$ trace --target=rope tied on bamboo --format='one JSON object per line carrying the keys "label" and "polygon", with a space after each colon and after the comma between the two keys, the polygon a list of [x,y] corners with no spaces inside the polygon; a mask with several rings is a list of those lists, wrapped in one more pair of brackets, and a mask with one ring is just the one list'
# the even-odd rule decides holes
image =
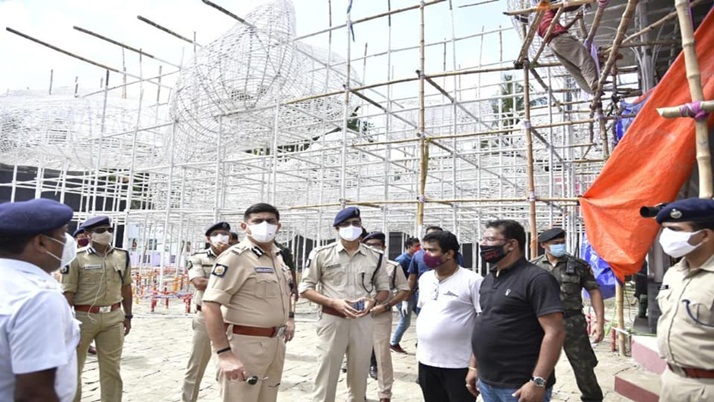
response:
{"label": "rope tied on bamboo", "polygon": [[421,195],[417,197],[417,201],[419,201],[421,203],[426,203],[427,200],[426,197],[427,196]]}
{"label": "rope tied on bamboo", "polygon": [[707,119],[709,113],[701,107],[701,101],[695,101],[681,106],[679,107],[680,116],[685,117],[692,117],[697,121],[701,121]]}
{"label": "rope tied on bamboo", "polygon": [[525,119],[521,121],[524,129],[526,130],[530,130],[532,127],[530,120]]}
{"label": "rope tied on bamboo", "polygon": [[537,201],[537,197],[535,193],[536,192],[530,192],[527,199],[528,202],[533,202]]}

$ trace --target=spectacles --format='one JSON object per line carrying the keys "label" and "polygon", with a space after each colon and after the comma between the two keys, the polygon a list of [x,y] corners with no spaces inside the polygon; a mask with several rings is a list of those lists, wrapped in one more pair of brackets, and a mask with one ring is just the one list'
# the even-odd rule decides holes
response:
{"label": "spectacles", "polygon": [[110,228],[100,228],[92,229],[91,231],[94,233],[101,234],[105,232],[114,233],[114,228]]}
{"label": "spectacles", "polygon": [[481,244],[482,243],[486,242],[490,243],[499,241],[503,240],[504,241],[510,240],[511,239],[503,238],[492,237],[488,236],[490,237],[484,237],[480,239]]}
{"label": "spectacles", "polygon": [[363,224],[361,224],[361,220],[353,220],[351,221],[345,221],[338,224],[337,226],[341,228],[345,228],[351,226],[359,227]]}

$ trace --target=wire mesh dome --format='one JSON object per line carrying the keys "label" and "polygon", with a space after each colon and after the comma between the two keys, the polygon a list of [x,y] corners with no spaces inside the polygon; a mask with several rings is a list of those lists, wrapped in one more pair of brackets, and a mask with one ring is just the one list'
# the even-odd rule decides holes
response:
{"label": "wire mesh dome", "polygon": [[[323,121],[341,116],[344,106],[340,96],[315,99],[276,109],[274,105],[287,100],[303,98],[316,94],[337,90],[346,82],[344,68],[339,68],[339,72],[329,67],[345,63],[339,57],[322,50],[295,41],[295,10],[290,0],[278,0],[256,8],[247,15],[244,23],[240,22],[218,39],[200,49],[181,73],[171,103],[171,114],[178,124],[175,150],[178,160],[187,160],[214,155],[219,136],[224,139],[226,158],[238,152],[272,144],[272,135],[278,135],[278,144],[290,143],[310,137],[312,133],[323,128]],[[276,132],[276,122],[280,131]]]}

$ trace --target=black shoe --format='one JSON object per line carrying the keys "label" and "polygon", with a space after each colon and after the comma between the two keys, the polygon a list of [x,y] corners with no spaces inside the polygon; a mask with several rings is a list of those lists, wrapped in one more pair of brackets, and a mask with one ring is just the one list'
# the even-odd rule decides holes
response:
{"label": "black shoe", "polygon": [[370,366],[369,373],[369,375],[371,378],[376,380],[378,376],[378,370],[377,366]]}

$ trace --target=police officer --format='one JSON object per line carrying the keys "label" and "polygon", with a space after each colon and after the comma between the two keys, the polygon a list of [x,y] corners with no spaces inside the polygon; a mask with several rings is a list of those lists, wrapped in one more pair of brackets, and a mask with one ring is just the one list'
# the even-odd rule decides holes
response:
{"label": "police officer", "polygon": [[714,401],[714,212],[714,200],[691,198],[676,201],[667,205],[657,214],[656,219],[663,228],[659,241],[665,253],[675,258],[684,257],[666,271],[657,298],[662,313],[657,324],[657,339],[660,356],[667,362],[668,368],[662,375],[661,401]]}
{"label": "police officer", "polygon": [[259,203],[247,208],[241,227],[247,235],[245,239],[225,252],[217,258],[203,296],[202,309],[205,319],[207,331],[218,359],[218,377],[223,401],[262,402],[276,402],[285,357],[285,343],[293,338],[295,329],[294,314],[290,309],[290,289],[292,278],[280,255],[280,250],[273,242],[280,227],[278,210],[270,204]]}
{"label": "police officer", "polygon": [[[349,401],[364,401],[369,367],[373,325],[370,313],[374,306],[384,304],[389,294],[389,282],[385,259],[381,253],[361,243],[362,225],[359,208],[349,207],[339,211],[332,224],[339,236],[339,241],[312,250],[305,267],[299,289],[301,296],[322,306],[322,313],[317,324],[318,347],[318,367],[314,384],[313,402],[334,402],[342,357],[347,353],[347,384],[349,391]],[[376,297],[369,297],[375,291]],[[322,290],[317,291],[318,284]]]}
{"label": "police officer", "polygon": [[[399,304],[410,296],[411,291],[403,271],[399,263],[387,259],[386,266],[390,290],[389,296],[384,302],[373,307],[371,311],[373,322],[373,349],[370,375],[376,374],[378,381],[378,395],[381,402],[389,402],[392,396],[392,386],[394,381],[392,361],[390,351],[390,335],[392,327],[392,307]],[[363,243],[383,253],[386,249],[386,237],[384,233],[376,231],[370,233],[362,239]]]}
{"label": "police officer", "polygon": [[217,222],[205,231],[206,240],[211,245],[206,249],[192,255],[187,264],[189,279],[194,288],[194,293],[192,298],[196,311],[192,323],[193,334],[191,351],[184,379],[182,397],[184,402],[193,402],[197,401],[201,382],[211,356],[210,340],[206,331],[204,318],[201,305],[203,294],[216,259],[219,255],[229,247],[230,235],[230,225],[226,222]]}
{"label": "police officer", "polygon": [[67,226],[73,215],[72,209],[66,205],[47,199],[36,199],[28,201],[0,203],[0,270],[2,277],[0,284],[0,369],[0,401],[54,401],[69,402],[74,397],[77,385],[77,371],[76,348],[79,341],[79,325],[62,295],[60,286],[50,274],[69,263],[76,256],[76,242],[67,232]]}
{"label": "police officer", "polygon": [[120,371],[120,363],[124,338],[131,330],[132,310],[132,280],[129,253],[125,250],[113,247],[112,243],[114,230],[108,216],[97,216],[87,220],[82,226],[90,239],[90,245],[78,251],[76,259],[69,265],[61,269],[61,281],[65,297],[74,308],[76,317],[81,323],[81,340],[77,349],[78,369],[78,383],[75,401],[81,401],[81,377],[89,346],[94,340],[97,352],[100,378],[101,402],[121,402],[123,386]]}
{"label": "police officer", "polygon": [[603,400],[603,394],[596,377],[594,370],[598,362],[593,350],[587,330],[587,322],[583,314],[582,289],[585,288],[588,292],[597,317],[597,322],[592,324],[592,333],[595,343],[599,342],[603,339],[604,313],[604,302],[598,284],[588,263],[566,253],[565,232],[562,228],[552,228],[542,232],[538,238],[541,247],[545,250],[544,254],[531,262],[547,270],[553,274],[559,283],[561,292],[560,296],[565,310],[564,314],[565,334],[564,350],[573,370],[581,396],[582,401],[595,401],[599,402]]}
{"label": "police officer", "polygon": [[84,228],[80,225],[75,231],[72,236],[73,236],[76,241],[78,248],[85,247],[89,244],[89,239],[86,234]]}

